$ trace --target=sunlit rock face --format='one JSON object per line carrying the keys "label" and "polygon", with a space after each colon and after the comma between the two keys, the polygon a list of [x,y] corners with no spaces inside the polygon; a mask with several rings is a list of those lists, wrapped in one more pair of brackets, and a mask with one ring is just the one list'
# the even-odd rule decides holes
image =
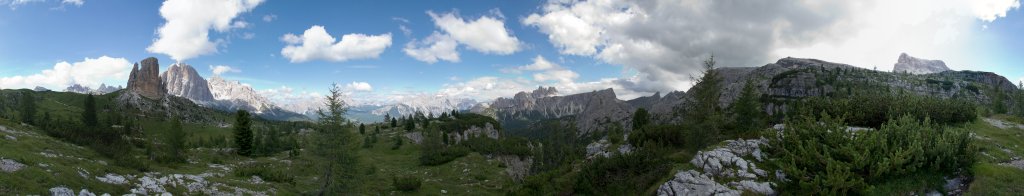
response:
{"label": "sunlit rock face", "polygon": [[166,94],[166,90],[162,84],[162,80],[159,76],[159,67],[158,60],[153,57],[149,57],[134,65],[130,75],[127,88],[129,92],[134,92],[147,98],[156,100],[163,98]]}

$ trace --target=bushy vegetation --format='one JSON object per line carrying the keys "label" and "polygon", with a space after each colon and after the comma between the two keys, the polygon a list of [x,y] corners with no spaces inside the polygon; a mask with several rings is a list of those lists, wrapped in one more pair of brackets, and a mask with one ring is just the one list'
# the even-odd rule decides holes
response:
{"label": "bushy vegetation", "polygon": [[903,93],[863,93],[844,98],[811,98],[803,104],[795,104],[796,109],[791,111],[790,117],[802,112],[821,111],[815,114],[827,114],[834,117],[843,117],[847,125],[866,127],[879,127],[891,119],[895,119],[906,114],[917,120],[931,119],[932,122],[942,124],[957,124],[972,121],[977,118],[976,106],[968,101],[956,99],[946,99]]}
{"label": "bushy vegetation", "polygon": [[403,176],[399,177],[394,177],[393,180],[393,185],[397,190],[405,192],[410,192],[418,190],[421,187],[422,181],[421,179],[413,176]]}
{"label": "bushy vegetation", "polygon": [[907,115],[886,122],[877,130],[848,130],[842,118],[833,118],[828,113],[819,118],[808,116],[794,117],[786,120],[786,127],[783,131],[768,130],[771,140],[771,152],[776,159],[773,163],[785,173],[790,181],[782,185],[782,190],[791,191],[801,194],[820,195],[846,194],[855,193],[869,188],[873,184],[881,183],[894,178],[919,172],[952,172],[970,166],[975,160],[976,147],[972,143],[971,138],[965,129],[942,127],[929,119],[917,120],[915,116]]}

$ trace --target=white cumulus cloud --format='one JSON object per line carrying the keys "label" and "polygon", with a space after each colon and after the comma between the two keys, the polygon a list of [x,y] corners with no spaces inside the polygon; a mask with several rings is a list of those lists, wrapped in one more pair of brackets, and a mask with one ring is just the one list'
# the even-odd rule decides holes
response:
{"label": "white cumulus cloud", "polygon": [[385,49],[391,45],[392,39],[390,33],[377,35],[353,34],[347,34],[342,36],[340,41],[338,41],[328,33],[323,26],[312,26],[301,35],[287,34],[280,39],[289,44],[281,50],[281,54],[290,59],[292,63],[304,62],[314,60],[323,60],[339,62],[356,59],[377,58]]}
{"label": "white cumulus cloud", "polygon": [[470,48],[484,53],[503,54],[510,54],[520,50],[521,44],[517,38],[511,35],[510,31],[505,28],[503,21],[498,18],[489,16],[483,16],[475,20],[467,21],[460,17],[454,12],[439,14],[429,11],[427,13],[433,20],[436,26],[448,34],[457,41],[466,45]]}
{"label": "white cumulus cloud", "polygon": [[[406,44],[404,51],[408,55],[420,61],[431,63],[435,63],[440,60],[459,62],[459,53],[457,49],[459,45],[464,45],[468,48],[486,54],[508,55],[521,50],[523,45],[505,26],[502,15],[496,11],[492,11],[492,16],[482,16],[474,20],[465,20],[455,12],[442,13],[440,14],[429,11],[427,13],[432,19],[435,25],[441,32],[436,31],[422,41],[413,40]],[[400,25],[400,29],[407,35],[411,33],[404,25]],[[406,23],[409,21],[402,19],[395,19]]]}
{"label": "white cumulus cloud", "polygon": [[407,43],[403,50],[407,55],[424,62],[431,63],[435,63],[440,60],[443,60],[451,62],[459,62],[460,60],[459,54],[456,50],[458,43],[448,35],[435,32],[421,42],[414,41]]}
{"label": "white cumulus cloud", "polygon": [[234,73],[241,72],[241,70],[225,65],[215,65],[217,66],[210,65],[209,69],[216,75],[220,75],[224,73],[231,72],[236,72]]}
{"label": "white cumulus cloud", "polygon": [[78,84],[93,88],[97,88],[102,83],[115,86],[125,84],[132,67],[132,63],[123,58],[115,58],[106,56],[102,56],[97,58],[86,58],[82,61],[70,63],[65,61],[56,63],[51,69],[47,69],[35,74],[23,76],[13,76],[0,78],[0,88],[5,89],[28,88],[33,88],[37,85],[51,89],[62,89],[73,84]]}
{"label": "white cumulus cloud", "polygon": [[210,41],[210,31],[226,32],[234,28],[245,28],[249,23],[234,19],[240,14],[250,11],[263,2],[263,0],[169,0],[164,2],[160,9],[160,15],[167,21],[157,31],[158,38],[145,50],[154,53],[159,53],[168,55],[177,62],[203,55],[214,53],[218,51],[218,45],[224,42],[220,40]]}
{"label": "white cumulus cloud", "polygon": [[371,85],[369,83],[365,82],[353,82],[345,85],[345,89],[351,91],[372,91],[373,89]]}

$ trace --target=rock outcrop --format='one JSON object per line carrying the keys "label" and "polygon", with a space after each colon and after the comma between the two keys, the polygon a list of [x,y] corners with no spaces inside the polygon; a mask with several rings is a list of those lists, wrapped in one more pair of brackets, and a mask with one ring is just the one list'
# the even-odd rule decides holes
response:
{"label": "rock outcrop", "polygon": [[922,59],[910,56],[903,52],[899,57],[897,62],[894,66],[893,72],[898,73],[925,74],[935,73],[939,73],[950,70],[943,61],[939,60],[932,60]]}
{"label": "rock outcrop", "polygon": [[455,144],[460,143],[471,138],[478,137],[486,137],[496,139],[498,139],[500,134],[498,132],[491,123],[487,123],[484,127],[475,126],[471,126],[469,129],[461,131],[455,131],[448,135],[450,141],[454,141]]}
{"label": "rock outcrop", "polygon": [[512,98],[497,98],[490,106],[498,120],[529,120],[556,119],[570,116],[574,119],[572,123],[579,129],[581,135],[587,133],[599,130],[616,123],[620,126],[627,127],[633,110],[626,102],[618,99],[612,89],[607,89],[585,93],[563,96],[550,96],[558,91],[552,87],[547,88],[539,88],[530,93],[522,92],[518,93]]}
{"label": "rock outcrop", "polygon": [[160,75],[168,94],[188,99],[200,105],[206,105],[210,104],[215,100],[209,88],[207,81],[199,75],[197,71],[190,65],[179,63],[171,65],[163,74]]}
{"label": "rock outcrop", "polygon": [[159,67],[158,60],[153,57],[149,57],[134,65],[129,77],[127,87],[128,91],[136,93],[146,98],[157,100],[163,98],[166,94],[166,90],[159,75]]}
{"label": "rock outcrop", "polygon": [[[658,195],[740,195],[744,190],[759,195],[776,195],[774,188],[775,184],[770,181],[771,173],[758,168],[755,163],[765,160],[760,147],[766,144],[764,139],[752,139],[750,140],[731,140],[725,141],[726,145],[709,151],[701,151],[689,162],[699,169],[678,172],[673,179],[661,185],[657,191]],[[779,178],[785,175],[777,171],[774,177]]]}
{"label": "rock outcrop", "polygon": [[35,86],[37,87],[33,88],[33,91],[39,92],[50,91],[51,91],[51,90],[44,87],[39,86]]}

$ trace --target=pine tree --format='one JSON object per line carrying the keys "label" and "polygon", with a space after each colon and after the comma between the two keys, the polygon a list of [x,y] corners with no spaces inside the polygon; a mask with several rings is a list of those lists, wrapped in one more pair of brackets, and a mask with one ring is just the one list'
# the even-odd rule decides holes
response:
{"label": "pine tree", "polygon": [[249,112],[244,110],[238,110],[236,114],[236,122],[234,126],[235,144],[237,148],[237,154],[244,156],[248,156],[252,155],[253,133],[251,127],[251,117]]}
{"label": "pine tree", "polygon": [[693,127],[688,130],[691,133],[687,138],[689,142],[691,149],[701,149],[717,141],[723,125],[725,117],[719,104],[719,100],[721,95],[721,79],[716,69],[716,62],[713,55],[703,62],[704,71],[702,77],[696,80],[696,84],[693,88],[695,104],[691,105],[685,116],[686,120],[684,122],[696,123],[689,125]]}
{"label": "pine tree", "polygon": [[760,94],[757,90],[752,80],[748,80],[742,90],[740,95],[733,105],[734,121],[737,126],[737,131],[743,133],[757,130],[763,127],[766,123],[766,116],[767,116],[761,108],[761,104],[758,98]]}
{"label": "pine tree", "polygon": [[397,121],[393,116],[391,119],[391,128],[393,128],[397,127]]}
{"label": "pine tree", "polygon": [[169,149],[169,153],[173,161],[180,162],[185,160],[184,155],[186,134],[182,128],[182,123],[178,117],[173,117],[171,123],[171,127],[169,132],[167,136],[167,141]]}
{"label": "pine tree", "polygon": [[360,123],[359,128],[359,132],[361,135],[365,135],[365,130],[366,128],[364,124]]}
{"label": "pine tree", "polygon": [[409,120],[405,120],[405,130],[407,131],[411,131],[415,129],[415,124],[413,120],[411,119],[407,119]]}
{"label": "pine tree", "polygon": [[632,121],[632,130],[638,130],[650,123],[650,118],[649,114],[647,110],[643,108],[638,108],[634,113]]}
{"label": "pine tree", "polygon": [[84,102],[84,109],[82,114],[83,118],[83,122],[86,126],[91,127],[96,127],[98,123],[98,122],[95,103],[94,96],[90,93],[86,98]]}
{"label": "pine tree", "polygon": [[29,124],[34,124],[34,117],[36,113],[36,106],[35,99],[30,92],[22,92],[21,97],[21,105],[19,113],[21,117],[22,122]]}
{"label": "pine tree", "polygon": [[314,140],[315,147],[312,151],[316,157],[322,159],[321,163],[323,175],[320,179],[321,185],[319,192],[320,195],[336,195],[345,192],[347,185],[346,180],[353,178],[353,174],[356,167],[357,158],[354,150],[358,148],[357,143],[351,132],[351,127],[347,126],[347,121],[344,115],[347,111],[345,102],[341,99],[343,95],[338,85],[334,84],[330,89],[330,93],[325,98],[325,102],[326,108],[317,111],[319,117],[317,137]]}

